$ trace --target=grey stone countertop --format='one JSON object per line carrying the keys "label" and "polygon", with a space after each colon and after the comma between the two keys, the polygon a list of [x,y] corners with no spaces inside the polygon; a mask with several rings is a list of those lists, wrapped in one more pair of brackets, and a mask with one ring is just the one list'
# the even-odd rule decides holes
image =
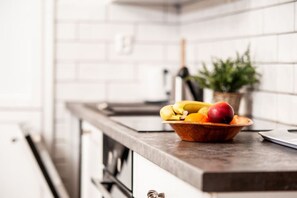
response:
{"label": "grey stone countertop", "polygon": [[256,132],[241,132],[235,137],[233,141],[224,143],[208,143],[188,142],[182,141],[174,132],[170,133],[155,132],[157,133],[139,133],[122,125],[117,123],[108,117],[87,107],[82,103],[66,103],[68,109],[76,117],[87,121],[97,127],[109,136],[118,141],[162,168],[198,189],[207,192],[228,192],[251,191],[290,191],[297,190],[297,150],[289,148],[266,141]]}

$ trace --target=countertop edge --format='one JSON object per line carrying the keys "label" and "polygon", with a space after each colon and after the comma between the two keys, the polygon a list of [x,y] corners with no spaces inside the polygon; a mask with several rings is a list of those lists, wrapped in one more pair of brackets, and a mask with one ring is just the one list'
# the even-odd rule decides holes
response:
{"label": "countertop edge", "polygon": [[[208,172],[185,162],[170,154],[150,145],[138,138],[141,134],[113,121],[108,117],[85,107],[82,103],[68,102],[70,103],[66,103],[66,108],[79,119],[84,119],[96,127],[97,127],[110,137],[120,142],[130,149],[144,157],[161,168],[176,176],[178,178],[198,189],[204,192],[244,192],[267,191],[297,191],[297,171],[283,171],[279,172],[275,171],[263,171],[259,172],[255,171],[225,172]],[[182,174],[180,170],[188,170],[186,171],[182,171]],[[249,185],[243,185],[245,183]]]}
{"label": "countertop edge", "polygon": [[[113,121],[108,117],[85,107],[80,103],[68,102],[70,103],[66,103],[66,108],[74,115],[80,119],[83,119],[87,121],[91,124],[98,128],[107,135],[116,140],[120,142],[128,148],[139,154],[153,163],[172,174],[178,178],[198,189],[202,190],[203,186],[202,185],[203,171],[184,162],[175,157],[168,154],[155,148],[144,142],[134,137],[135,131]],[[185,173],[180,174],[181,170],[189,170]],[[174,166],[168,166],[168,164],[174,164]],[[164,164],[164,159],[167,161]]]}

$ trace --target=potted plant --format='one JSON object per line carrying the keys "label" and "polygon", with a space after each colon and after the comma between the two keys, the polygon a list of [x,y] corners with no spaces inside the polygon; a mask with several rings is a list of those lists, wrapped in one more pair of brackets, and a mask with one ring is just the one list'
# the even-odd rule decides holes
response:
{"label": "potted plant", "polygon": [[249,48],[241,55],[236,52],[236,58],[229,58],[225,60],[217,58],[212,61],[213,70],[209,70],[203,62],[203,68],[199,71],[197,75],[193,77],[202,88],[208,88],[214,91],[213,98],[213,102],[223,101],[227,101],[231,105],[232,105],[237,115],[241,99],[243,94],[238,91],[245,86],[252,86],[257,83],[259,83],[260,75],[256,70],[256,68],[251,61],[250,56],[250,52]]}

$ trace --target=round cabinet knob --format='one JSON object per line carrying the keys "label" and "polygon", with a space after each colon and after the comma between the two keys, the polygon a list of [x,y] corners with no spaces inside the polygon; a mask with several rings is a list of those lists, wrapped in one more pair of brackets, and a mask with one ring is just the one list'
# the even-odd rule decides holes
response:
{"label": "round cabinet knob", "polygon": [[157,191],[153,190],[149,190],[147,194],[147,198],[165,198],[165,194],[163,193],[158,193]]}

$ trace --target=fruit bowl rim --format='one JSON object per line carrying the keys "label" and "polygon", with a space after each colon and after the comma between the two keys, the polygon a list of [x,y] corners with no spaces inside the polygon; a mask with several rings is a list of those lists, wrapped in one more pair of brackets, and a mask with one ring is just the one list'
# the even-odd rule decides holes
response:
{"label": "fruit bowl rim", "polygon": [[244,124],[228,124],[220,123],[204,122],[199,122],[183,121],[164,121],[161,123],[168,124],[186,124],[195,125],[210,126],[227,127],[240,127],[249,126],[253,124],[254,122],[249,118],[242,116],[239,117],[244,118],[248,120],[248,122]]}

